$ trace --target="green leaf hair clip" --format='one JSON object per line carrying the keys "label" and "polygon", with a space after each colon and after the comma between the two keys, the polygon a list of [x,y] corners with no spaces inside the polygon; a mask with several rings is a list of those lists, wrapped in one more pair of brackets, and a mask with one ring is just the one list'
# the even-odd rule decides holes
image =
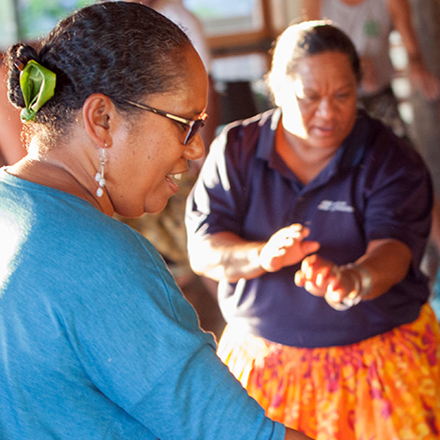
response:
{"label": "green leaf hair clip", "polygon": [[21,70],[20,77],[20,85],[23,95],[26,107],[22,110],[20,115],[22,120],[26,122],[33,120],[40,109],[54,94],[56,81],[56,74],[44,67],[34,60],[30,60],[24,68],[20,69],[21,66],[17,67]]}

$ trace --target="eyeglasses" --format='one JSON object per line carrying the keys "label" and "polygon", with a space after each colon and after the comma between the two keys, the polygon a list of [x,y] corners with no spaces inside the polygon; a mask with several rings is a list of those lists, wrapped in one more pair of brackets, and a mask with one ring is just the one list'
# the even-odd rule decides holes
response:
{"label": "eyeglasses", "polygon": [[189,127],[183,143],[185,145],[189,144],[190,142],[204,125],[206,120],[208,116],[205,112],[196,120],[192,120],[167,112],[142,104],[132,101],[125,101],[131,105],[147,111],[149,111],[172,120],[184,125],[184,126]]}

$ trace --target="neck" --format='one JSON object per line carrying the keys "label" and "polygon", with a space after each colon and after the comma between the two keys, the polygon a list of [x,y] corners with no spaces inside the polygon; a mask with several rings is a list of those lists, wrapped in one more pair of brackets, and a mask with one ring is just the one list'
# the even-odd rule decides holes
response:
{"label": "neck", "polygon": [[[97,171],[96,166],[90,163],[86,166],[81,165],[78,161],[71,157],[67,154],[63,154],[63,160],[58,160],[59,153],[52,154],[48,153],[42,157],[38,157],[27,155],[20,161],[14,165],[8,168],[8,173],[29,181],[66,192],[86,200],[98,209],[109,216],[113,216],[114,210],[108,194],[104,189],[103,197],[97,197],[96,192],[98,185],[94,178]],[[66,153],[64,149],[59,149]]]}
{"label": "neck", "polygon": [[280,124],[277,130],[276,139],[276,148],[282,159],[295,175],[305,184],[309,183],[312,180],[321,172],[334,156],[337,150],[329,150],[310,147],[305,141],[289,132]]}
{"label": "neck", "polygon": [[279,131],[280,140],[282,141],[285,148],[291,151],[302,161],[313,166],[313,165],[317,165],[323,162],[328,162],[335,155],[339,148],[340,147],[328,148],[322,148],[310,146],[308,142],[285,129],[281,128]]}

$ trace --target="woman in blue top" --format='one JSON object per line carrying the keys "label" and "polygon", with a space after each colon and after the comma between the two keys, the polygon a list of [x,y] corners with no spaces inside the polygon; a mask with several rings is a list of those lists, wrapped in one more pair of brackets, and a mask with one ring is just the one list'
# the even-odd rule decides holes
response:
{"label": "woman in blue top", "polygon": [[356,108],[360,69],[359,58],[351,42],[343,32],[324,22],[309,22],[289,27],[278,40],[268,80],[278,108],[227,127],[214,142],[186,208],[190,258],[194,271],[219,281],[219,303],[228,325],[218,347],[220,356],[272,418],[325,440],[437,438],[440,428],[440,337],[438,325],[427,301],[429,294],[427,282],[419,267],[430,228],[432,192],[429,174],[420,156],[382,124]]}
{"label": "woman in blue top", "polygon": [[186,35],[166,18],[143,5],[111,1],[90,6],[63,20],[42,44],[38,53],[27,45],[17,44],[8,51],[9,98],[21,111],[29,144],[28,155],[15,165],[0,170],[0,436],[1,440],[184,439],[306,439],[310,438],[270,420],[217,357],[213,337],[200,329],[194,309],[186,302],[156,250],[144,237],[111,217],[115,211],[124,217],[159,212],[178,188],[177,175],[188,171],[187,161],[202,157],[203,145],[198,132],[206,118],[207,77],[203,64]]}

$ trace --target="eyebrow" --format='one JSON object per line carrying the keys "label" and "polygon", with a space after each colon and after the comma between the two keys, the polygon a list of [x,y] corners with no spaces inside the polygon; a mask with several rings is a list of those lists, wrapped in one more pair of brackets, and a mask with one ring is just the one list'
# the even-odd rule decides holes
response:
{"label": "eyebrow", "polygon": [[[357,85],[353,84],[345,84],[337,89],[335,92],[336,93],[343,91],[346,89],[350,89],[357,88]],[[312,92],[315,93],[319,91],[317,89],[305,86],[302,89],[304,93],[308,92]]]}

